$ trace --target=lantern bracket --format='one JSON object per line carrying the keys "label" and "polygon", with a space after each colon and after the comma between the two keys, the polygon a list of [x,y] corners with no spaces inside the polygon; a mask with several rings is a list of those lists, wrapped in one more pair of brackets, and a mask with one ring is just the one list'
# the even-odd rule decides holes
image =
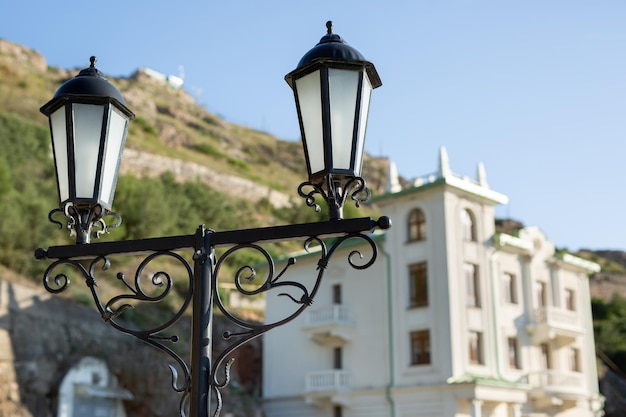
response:
{"label": "lantern bracket", "polygon": [[[59,213],[63,213],[67,220],[67,229],[70,230],[70,236],[75,237],[78,244],[83,244],[90,243],[91,237],[98,238],[104,234],[108,234],[110,229],[120,226],[122,221],[121,216],[117,213],[104,208],[101,204],[80,206],[70,202],[66,202],[63,208],[56,208],[49,212],[48,218],[50,222],[59,226],[59,230],[63,228],[63,222],[54,219],[55,214]],[[115,223],[107,224],[103,218],[108,216],[115,217]]]}
{"label": "lantern bracket", "polygon": [[[298,194],[305,199],[307,205],[314,208],[316,212],[320,212],[320,207],[316,201],[315,194],[321,194],[328,206],[330,220],[337,220],[343,218],[343,207],[349,195],[355,203],[356,207],[360,207],[360,204],[368,201],[371,197],[371,192],[363,178],[359,176],[355,177],[334,176],[329,173],[325,178],[325,182],[313,183],[309,181],[301,183],[298,189]],[[309,192],[305,191],[308,187],[312,188]]]}

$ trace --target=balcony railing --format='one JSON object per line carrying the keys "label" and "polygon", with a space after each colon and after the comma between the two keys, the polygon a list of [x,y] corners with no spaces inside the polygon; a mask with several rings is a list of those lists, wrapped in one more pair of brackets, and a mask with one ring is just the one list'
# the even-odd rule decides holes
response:
{"label": "balcony railing", "polygon": [[580,317],[578,312],[550,306],[542,307],[535,310],[534,320],[529,324],[528,329],[532,334],[534,343],[539,343],[553,339],[558,339],[564,344],[573,342],[576,337],[584,333],[584,328],[581,324]]}
{"label": "balcony railing", "polygon": [[536,322],[559,326],[578,327],[579,325],[579,318],[577,312],[560,308],[549,306],[541,307],[536,310]]}
{"label": "balcony railing", "polygon": [[337,304],[326,306],[316,308],[311,308],[307,317],[307,326],[316,326],[330,324],[347,324],[351,323],[350,318],[350,311],[345,305]]}
{"label": "balcony railing", "polygon": [[532,387],[530,395],[537,403],[538,406],[549,407],[553,405],[557,405],[571,404],[577,400],[588,395],[586,391],[585,382],[583,374],[574,372],[564,372],[552,370],[546,370],[528,374],[528,382]]}
{"label": "balcony railing", "polygon": [[307,374],[306,377],[305,388],[307,392],[332,392],[349,390],[352,386],[352,375],[350,371],[342,370],[326,370],[322,371],[315,371]]}
{"label": "balcony railing", "polygon": [[350,309],[344,305],[336,304],[334,305],[323,306],[316,308],[311,308],[306,317],[306,323],[303,329],[310,334],[313,341],[322,345],[333,344],[342,344],[347,343],[352,339],[354,328],[354,323],[351,319]]}
{"label": "balcony railing", "polygon": [[582,389],[584,381],[582,373],[570,372],[564,372],[552,370],[544,370],[546,371],[533,372],[528,375],[528,383],[534,387],[549,388],[559,388],[557,389],[569,388]]}

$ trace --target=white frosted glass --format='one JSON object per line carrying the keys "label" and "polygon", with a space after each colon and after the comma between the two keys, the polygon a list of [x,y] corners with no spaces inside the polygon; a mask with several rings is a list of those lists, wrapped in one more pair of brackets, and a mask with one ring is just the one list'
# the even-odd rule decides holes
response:
{"label": "white frosted glass", "polygon": [[355,162],[355,176],[361,176],[363,158],[363,154],[368,116],[372,87],[368,77],[364,75],[361,99],[358,132]]}
{"label": "white frosted glass", "polygon": [[102,106],[86,104],[73,104],[72,108],[74,125],[74,143],[75,165],[76,197],[89,199],[94,198],[94,189],[98,164],[98,160],[104,110]]}
{"label": "white frosted glass", "polygon": [[305,133],[305,141],[311,172],[311,174],[324,170],[324,150],[323,135],[320,75],[319,70],[296,80],[296,90],[300,108],[301,120]]}
{"label": "white frosted glass", "polygon": [[128,118],[112,106],[109,114],[108,131],[108,139],[104,153],[101,193],[101,200],[109,209],[112,203],[116,186],[118,170],[125,141]]}
{"label": "white frosted glass", "polygon": [[67,137],[66,118],[65,107],[61,107],[50,115],[52,137],[54,152],[54,157],[56,162],[57,180],[59,191],[59,195],[61,203],[69,199],[69,174],[68,167],[67,144]]}
{"label": "white frosted glass", "polygon": [[333,168],[345,170],[351,169],[352,144],[354,125],[354,121],[357,97],[359,73],[360,72],[340,69],[329,69],[329,91],[330,101]]}

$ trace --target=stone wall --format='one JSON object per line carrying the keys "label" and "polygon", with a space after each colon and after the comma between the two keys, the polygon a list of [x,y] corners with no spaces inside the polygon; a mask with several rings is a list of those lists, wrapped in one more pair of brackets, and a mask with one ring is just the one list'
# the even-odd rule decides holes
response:
{"label": "stone wall", "polygon": [[599,298],[609,302],[612,298],[614,294],[624,295],[626,291],[626,275],[600,272],[593,275],[590,280],[590,293],[592,298]]}
{"label": "stone wall", "polygon": [[196,163],[148,153],[126,147],[119,172],[125,174],[131,174],[137,176],[157,177],[166,172],[173,173],[177,181],[183,182],[188,181],[201,181],[216,190],[236,197],[245,198],[256,203],[265,198],[269,203],[278,208],[288,207],[291,203],[288,195],[248,179],[224,173]]}

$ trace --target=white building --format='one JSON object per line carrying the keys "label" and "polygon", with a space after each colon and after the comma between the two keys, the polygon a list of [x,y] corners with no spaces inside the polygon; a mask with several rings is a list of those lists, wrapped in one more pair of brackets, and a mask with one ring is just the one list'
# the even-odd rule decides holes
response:
{"label": "white building", "polygon": [[89,416],[94,417],[127,417],[121,400],[132,400],[133,396],[130,392],[120,387],[115,376],[111,374],[106,364],[103,360],[92,357],[84,357],[66,374],[59,388],[59,400],[57,417]]}
{"label": "white building", "polygon": [[[600,268],[597,264],[566,254],[555,253],[554,245],[534,226],[508,234],[495,232],[494,205],[507,203],[507,197],[488,188],[482,165],[475,181],[452,174],[443,148],[438,172],[406,189],[386,194],[375,201],[383,213],[391,218],[394,226],[384,234],[374,236],[380,254],[374,266],[362,271],[351,269],[346,259],[355,246],[334,254],[313,305],[297,319],[264,335],[264,362],[263,391],[266,417],[486,417],[601,416],[602,401],[598,386],[587,274]],[[288,273],[291,279],[307,283],[315,277],[317,256],[301,256]],[[267,297],[266,321],[273,322],[294,310],[287,297]]]}

